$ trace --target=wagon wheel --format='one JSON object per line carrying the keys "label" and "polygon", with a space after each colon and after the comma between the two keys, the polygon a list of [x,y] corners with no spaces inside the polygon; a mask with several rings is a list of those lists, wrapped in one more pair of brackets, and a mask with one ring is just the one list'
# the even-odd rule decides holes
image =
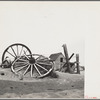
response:
{"label": "wagon wheel", "polygon": [[9,58],[11,61],[12,62],[19,57],[25,54],[27,55],[32,54],[29,48],[23,44],[17,43],[15,44],[13,44],[6,48],[2,56],[2,62],[7,58],[5,57],[9,57]]}
{"label": "wagon wheel", "polygon": [[27,76],[27,77],[31,76],[29,77],[35,77],[39,78],[47,76],[53,69],[53,62],[51,61],[47,58],[41,55],[36,54],[32,54],[32,56],[26,55],[25,53],[25,55],[18,58],[14,61],[11,67],[12,71],[16,74],[18,75],[22,75],[23,77]]}

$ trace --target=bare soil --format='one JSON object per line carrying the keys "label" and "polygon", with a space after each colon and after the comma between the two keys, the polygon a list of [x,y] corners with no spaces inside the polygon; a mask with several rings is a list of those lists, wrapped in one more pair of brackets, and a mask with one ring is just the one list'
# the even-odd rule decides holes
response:
{"label": "bare soil", "polygon": [[81,74],[72,74],[59,72],[55,72],[60,76],[57,78],[53,78],[47,77],[40,79],[39,79],[28,77],[23,78],[23,80],[20,80],[18,76],[15,75],[15,74],[11,72],[11,69],[1,69],[0,67],[0,98],[84,98],[84,71],[81,71]]}

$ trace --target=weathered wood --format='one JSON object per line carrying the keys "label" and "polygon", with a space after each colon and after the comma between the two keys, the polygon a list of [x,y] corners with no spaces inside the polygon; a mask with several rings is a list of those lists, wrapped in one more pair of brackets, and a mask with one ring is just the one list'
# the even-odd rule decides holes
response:
{"label": "weathered wood", "polygon": [[69,57],[68,55],[68,52],[66,44],[63,44],[62,48],[63,47],[66,60],[67,62]]}
{"label": "weathered wood", "polygon": [[68,52],[66,44],[62,44],[64,45],[62,46],[64,50],[64,51],[66,62],[64,65],[65,66],[67,66],[67,70],[70,74],[71,70],[70,69],[69,59]]}
{"label": "weathered wood", "polygon": [[79,62],[79,54],[76,54],[76,64],[77,70],[77,74],[80,74]]}

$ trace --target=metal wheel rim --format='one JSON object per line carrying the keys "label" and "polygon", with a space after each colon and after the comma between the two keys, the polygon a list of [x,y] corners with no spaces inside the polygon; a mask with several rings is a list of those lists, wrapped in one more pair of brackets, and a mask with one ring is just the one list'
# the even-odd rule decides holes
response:
{"label": "metal wheel rim", "polygon": [[[17,50],[19,46],[20,46],[28,51],[29,54],[32,54],[30,49],[25,45],[20,43],[17,43],[13,44],[7,47],[3,53],[2,58],[2,63],[4,61],[8,52],[10,53],[9,50],[10,49],[12,49],[13,55],[12,53],[10,54],[9,55],[14,57],[15,56],[16,58],[16,54],[18,57],[17,53],[15,54],[14,50],[13,52],[14,48],[12,47],[16,46],[16,50]],[[23,51],[18,52],[21,53]],[[20,56],[21,56],[21,55],[20,54]]]}

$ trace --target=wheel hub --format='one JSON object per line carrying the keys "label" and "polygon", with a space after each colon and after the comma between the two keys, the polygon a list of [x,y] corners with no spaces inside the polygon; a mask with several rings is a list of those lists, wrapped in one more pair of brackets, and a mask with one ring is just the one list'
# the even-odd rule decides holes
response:
{"label": "wheel hub", "polygon": [[31,64],[34,64],[35,62],[35,58],[31,57],[29,60],[30,65]]}

